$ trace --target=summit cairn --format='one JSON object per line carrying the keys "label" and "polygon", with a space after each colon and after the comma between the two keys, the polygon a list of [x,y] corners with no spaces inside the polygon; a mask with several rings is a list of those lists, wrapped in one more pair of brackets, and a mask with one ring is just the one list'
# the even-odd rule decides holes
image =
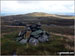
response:
{"label": "summit cairn", "polygon": [[[46,42],[49,41],[49,34],[45,31],[41,29],[41,24],[40,23],[34,24],[33,24],[25,26],[28,28],[26,30],[19,32],[19,34],[17,40],[18,41],[23,44],[30,43],[28,44],[36,45],[40,43]],[[30,32],[30,36],[28,37],[26,37],[26,35],[29,31]],[[25,39],[24,37],[25,34]]]}

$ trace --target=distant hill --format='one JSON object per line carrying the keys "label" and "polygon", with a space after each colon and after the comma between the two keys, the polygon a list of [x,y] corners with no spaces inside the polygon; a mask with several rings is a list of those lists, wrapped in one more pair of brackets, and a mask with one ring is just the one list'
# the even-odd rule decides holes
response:
{"label": "distant hill", "polygon": [[59,18],[68,19],[75,19],[75,16],[67,15],[61,15],[51,14],[40,12],[32,12],[34,13],[29,13],[24,15],[24,16],[28,16],[37,17],[50,17],[50,16]]}
{"label": "distant hill", "polygon": [[54,16],[54,14],[50,14],[41,12],[35,12],[26,14],[24,15],[28,16],[32,16],[43,17]]}
{"label": "distant hill", "polygon": [[[63,15],[51,14],[46,13],[42,12],[35,12],[26,14],[12,15],[8,16],[10,17],[14,16],[15,18],[15,16],[19,18],[24,18],[28,17],[26,18],[31,17],[31,18],[34,17],[54,17],[52,18],[56,17],[54,18],[66,19],[75,19],[75,16],[67,15]],[[3,15],[2,17],[4,17]]]}
{"label": "distant hill", "polygon": [[[56,14],[48,14],[48,13],[43,13],[43,12],[33,12],[33,13],[28,13],[29,14],[11,15],[11,16],[3,16],[1,17],[1,22],[2,22],[2,24],[6,24],[7,21],[7,24],[14,24],[15,23],[15,24],[22,24],[17,22],[21,22],[25,24],[25,23],[35,22],[36,23],[36,22],[41,22],[42,24],[48,24],[49,25],[49,24],[55,24],[55,25],[74,25],[74,18],[75,18],[75,16],[67,16],[67,15],[56,15]],[[5,22],[5,23],[4,23]],[[15,22],[16,22],[16,23]]]}

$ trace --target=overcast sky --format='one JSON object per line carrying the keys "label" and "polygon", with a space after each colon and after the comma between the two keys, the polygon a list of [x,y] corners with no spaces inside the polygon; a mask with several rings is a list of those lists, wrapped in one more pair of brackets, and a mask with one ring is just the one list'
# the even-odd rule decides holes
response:
{"label": "overcast sky", "polygon": [[61,14],[70,13],[74,13],[74,1],[19,1],[15,0],[17,1],[1,1],[1,13],[5,13],[10,15],[11,14],[24,14],[34,12],[44,12],[52,14],[52,13],[55,14]]}

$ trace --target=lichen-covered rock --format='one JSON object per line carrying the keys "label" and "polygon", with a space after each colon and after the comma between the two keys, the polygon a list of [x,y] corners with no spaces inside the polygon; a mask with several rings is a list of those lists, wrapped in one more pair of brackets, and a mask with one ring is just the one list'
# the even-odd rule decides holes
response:
{"label": "lichen-covered rock", "polygon": [[27,43],[27,39],[23,39],[20,41],[18,41],[22,44],[26,44]]}
{"label": "lichen-covered rock", "polygon": [[33,38],[31,37],[30,41],[29,39],[29,44],[35,45],[35,46],[39,43],[38,39]]}

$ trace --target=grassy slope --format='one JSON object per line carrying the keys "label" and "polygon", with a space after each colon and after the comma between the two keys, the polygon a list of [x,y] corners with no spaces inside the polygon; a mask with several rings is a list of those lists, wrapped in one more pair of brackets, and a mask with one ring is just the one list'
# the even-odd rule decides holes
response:
{"label": "grassy slope", "polygon": [[[73,47],[74,45],[73,45],[73,42],[70,41],[65,41],[69,39],[65,39],[65,37],[63,37],[62,36],[60,37],[61,36],[51,35],[50,40],[49,42],[46,42],[46,43],[41,43],[38,45],[37,46],[32,46],[33,45],[25,44],[24,45],[17,42],[15,41],[16,40],[16,35],[18,34],[16,32],[14,32],[10,34],[5,35],[1,38],[1,46],[2,48],[1,49],[2,54],[13,54],[13,52],[16,52],[16,54],[24,55],[25,54],[27,55],[27,54],[33,54],[33,55],[36,55],[36,54],[39,55],[40,53],[41,55],[48,55],[48,54],[57,54],[57,52],[60,52],[60,51],[74,51],[71,48],[66,48],[65,44],[68,44],[69,46]],[[11,47],[9,48],[9,47]],[[13,34],[14,33],[14,34]]]}
{"label": "grassy slope", "polygon": [[[5,34],[1,37],[1,54],[13,54],[13,52],[16,52],[16,54],[19,54],[22,55],[25,54],[28,55],[28,54],[33,54],[34,55],[37,54],[38,56],[40,53],[41,55],[48,55],[48,54],[57,54],[57,52],[60,52],[60,51],[73,51],[73,48],[72,48],[74,45],[73,45],[73,41],[70,41],[69,39],[62,36],[56,36],[56,35],[52,35],[52,34],[50,35],[51,37],[50,37],[50,41],[46,43],[41,43],[38,45],[37,46],[33,46],[28,44],[24,44],[24,45],[17,42],[15,41],[16,40],[16,37],[18,35],[18,32],[23,29],[23,27],[22,28],[19,28],[19,29],[18,28],[13,29],[13,28],[7,28],[8,29],[2,32],[3,33],[6,32],[7,34]],[[67,45],[71,47],[66,47]],[[44,29],[47,30],[47,29]],[[8,31],[8,30],[10,30]],[[44,28],[44,27],[43,27]],[[18,30],[17,30],[18,29]],[[13,30],[13,31],[12,30]],[[7,31],[7,32],[6,32]],[[11,31],[12,31],[12,32]],[[10,47],[10,48],[9,48]]]}

